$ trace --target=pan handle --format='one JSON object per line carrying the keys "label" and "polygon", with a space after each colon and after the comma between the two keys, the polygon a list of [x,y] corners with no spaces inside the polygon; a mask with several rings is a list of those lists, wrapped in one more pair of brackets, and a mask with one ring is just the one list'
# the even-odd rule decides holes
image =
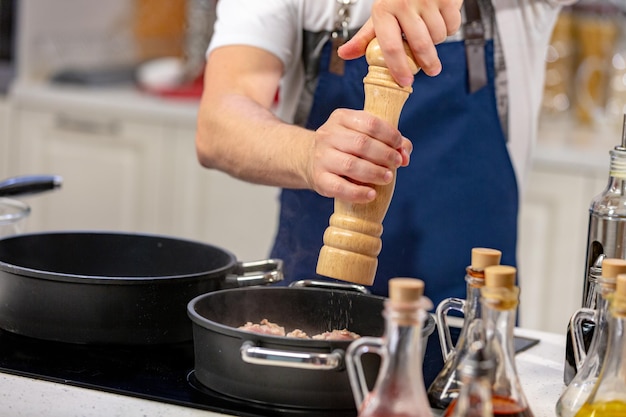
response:
{"label": "pan handle", "polygon": [[33,194],[56,189],[61,187],[63,181],[62,177],[55,175],[27,175],[23,176],[17,176],[0,181],[0,196],[5,197],[22,195]]}
{"label": "pan handle", "polygon": [[283,274],[283,261],[280,259],[269,259],[246,262],[239,262],[233,272],[233,274],[226,277],[226,282],[231,285],[237,287],[243,287],[270,284],[282,281],[284,277]]}
{"label": "pan handle", "polygon": [[330,353],[318,353],[296,352],[265,348],[257,346],[254,342],[246,341],[242,345],[240,351],[243,362],[252,364],[314,370],[339,370],[343,369],[344,357],[344,351],[340,349],[335,349]]}

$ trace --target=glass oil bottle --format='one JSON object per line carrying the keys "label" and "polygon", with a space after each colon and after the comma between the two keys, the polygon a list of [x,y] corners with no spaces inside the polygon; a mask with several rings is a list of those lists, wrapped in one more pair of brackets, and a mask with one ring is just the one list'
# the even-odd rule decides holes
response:
{"label": "glass oil bottle", "polygon": [[[389,280],[389,299],[385,301],[384,315],[386,322],[385,334],[382,338],[370,337],[361,337],[350,344],[346,352],[346,362],[348,374],[358,411],[358,417],[432,417],[432,412],[427,399],[422,370],[423,360],[421,329],[432,304],[429,299],[423,296],[424,284],[422,280],[411,278],[394,278]],[[370,393],[364,374],[361,357],[366,352],[373,352],[381,356],[381,366],[374,387]]]}
{"label": "glass oil bottle", "polygon": [[[484,284],[484,271],[486,267],[500,264],[501,251],[488,248],[473,248],[471,252],[471,263],[466,269],[466,299],[450,298],[442,300],[436,308],[436,321],[444,363],[444,366],[428,388],[428,397],[431,407],[438,409],[446,409],[451,401],[458,396],[461,385],[459,366],[468,354],[468,347],[476,340],[481,337],[481,330],[479,321],[481,316],[480,291]],[[463,313],[464,323],[457,340],[456,346],[453,347],[447,315],[450,310],[454,310]]]}
{"label": "glass oil bottle", "polygon": [[486,354],[484,343],[480,341],[476,341],[471,343],[468,349],[468,354],[460,366],[459,371],[462,385],[456,402],[456,406],[451,417],[493,417],[493,409],[491,393],[491,376],[495,365],[493,360]]}
{"label": "glass oil bottle", "polygon": [[[607,349],[608,337],[607,325],[608,321],[608,300],[615,290],[616,275],[626,274],[626,260],[611,258],[606,258],[602,261],[601,276],[590,282],[591,293],[596,295],[595,310],[584,309],[578,310],[572,318],[572,332],[574,336],[574,343],[579,365],[577,374],[561,395],[556,405],[556,413],[558,417],[574,417],[589,395],[598,378]],[[578,316],[585,317],[589,312],[593,312],[593,321],[596,327],[587,353],[584,349],[583,334],[581,324],[576,322]]]}
{"label": "glass oil bottle", "polygon": [[[609,177],[607,187],[591,201],[589,212],[589,220],[585,274],[600,254],[604,254],[608,257],[626,259],[626,121],[626,115],[624,115],[621,145],[615,147],[609,151],[610,159]],[[585,276],[583,296],[583,305],[589,291]]]}
{"label": "glass oil bottle", "polygon": [[[491,355],[496,365],[491,386],[493,414],[500,417],[533,417],[520,383],[515,364],[515,353],[513,343],[513,333],[516,317],[516,311],[519,301],[519,289],[515,284],[517,270],[514,266],[501,265],[485,267],[485,284],[481,291],[482,318],[487,355]],[[452,415],[456,406],[456,401],[453,401],[446,410],[444,416],[448,417]]]}
{"label": "glass oil bottle", "polygon": [[[589,213],[588,232],[583,286],[582,303],[583,308],[590,295],[590,290],[587,278],[594,263],[602,253],[607,257],[626,259],[626,115],[624,115],[622,132],[621,145],[615,147],[609,151],[610,157],[610,167],[607,187],[590,202]],[[566,353],[564,375],[564,384],[569,384],[577,371],[574,358],[567,354],[571,353],[569,345]],[[585,333],[589,335],[593,332],[593,326],[587,326]]]}
{"label": "glass oil bottle", "polygon": [[580,410],[576,413],[575,417],[626,417],[626,274],[619,274],[617,278],[616,288],[609,300],[608,344],[600,375],[592,391]]}

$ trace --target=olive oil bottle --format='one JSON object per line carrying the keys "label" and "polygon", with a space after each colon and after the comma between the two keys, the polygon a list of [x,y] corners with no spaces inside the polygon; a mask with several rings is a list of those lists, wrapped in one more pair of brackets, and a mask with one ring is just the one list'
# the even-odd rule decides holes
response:
{"label": "olive oil bottle", "polygon": [[604,360],[599,377],[589,396],[575,417],[626,417],[626,361],[623,360],[626,356],[626,274],[619,274],[617,278],[616,288],[610,300],[610,314],[608,326],[609,338]]}

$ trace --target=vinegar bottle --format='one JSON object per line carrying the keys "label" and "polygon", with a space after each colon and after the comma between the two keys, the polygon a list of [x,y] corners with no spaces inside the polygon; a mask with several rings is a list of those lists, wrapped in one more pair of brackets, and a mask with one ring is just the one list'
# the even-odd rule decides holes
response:
{"label": "vinegar bottle", "polygon": [[[492,355],[496,365],[491,385],[493,412],[494,416],[511,417],[533,417],[520,384],[514,360],[513,331],[515,324],[517,307],[519,300],[519,288],[515,286],[516,274],[516,268],[512,266],[498,265],[485,268],[485,284],[481,291],[482,318],[487,355]],[[446,410],[444,416],[447,417],[452,416],[456,406],[456,401],[453,401]]]}
{"label": "vinegar bottle", "polygon": [[593,319],[595,330],[587,353],[581,346],[583,344],[581,326],[575,323],[575,317],[590,310],[579,310],[573,317],[572,330],[579,330],[574,332],[575,350],[581,358],[577,362],[581,364],[575,377],[561,395],[556,405],[556,413],[558,417],[573,417],[583,404],[589,395],[597,380],[605,357],[608,344],[608,311],[609,299],[615,290],[616,277],[620,274],[626,274],[626,260],[611,258],[605,258],[602,263],[601,275],[596,282],[591,282],[591,293],[596,293],[596,299]]}
{"label": "vinegar bottle", "polygon": [[451,417],[493,417],[493,408],[491,392],[491,376],[494,366],[494,362],[485,352],[484,344],[479,341],[475,341],[469,346],[467,355],[461,365],[459,372],[462,384],[456,402],[456,406]]}
{"label": "vinegar bottle", "polygon": [[[453,399],[458,396],[461,383],[459,371],[459,366],[468,354],[468,348],[480,335],[481,330],[478,322],[481,316],[480,289],[484,284],[484,269],[488,266],[499,265],[501,257],[501,251],[487,248],[473,248],[471,252],[471,264],[466,269],[465,279],[466,283],[466,299],[450,298],[441,301],[436,310],[436,319],[441,348],[444,361],[444,366],[428,388],[428,397],[431,407],[439,409],[445,409]],[[455,310],[463,313],[464,323],[457,340],[456,346],[452,347],[450,331],[446,317],[449,310]]]}
{"label": "vinegar bottle", "polygon": [[599,377],[592,391],[580,410],[576,413],[575,417],[621,417],[626,416],[626,274],[619,274],[617,278],[616,288],[609,300],[608,339],[607,349]]}
{"label": "vinegar bottle", "polygon": [[[423,296],[424,284],[422,280],[410,278],[394,278],[389,281],[389,299],[385,301],[384,315],[386,322],[385,333],[382,338],[372,337],[362,337],[351,343],[346,351],[346,365],[358,412],[358,417],[432,417],[432,413],[427,399],[422,370],[423,352],[421,331],[427,316],[427,312],[432,306],[430,300]],[[374,352],[381,356],[381,366],[373,390],[369,392],[361,361],[361,355],[368,352]]]}

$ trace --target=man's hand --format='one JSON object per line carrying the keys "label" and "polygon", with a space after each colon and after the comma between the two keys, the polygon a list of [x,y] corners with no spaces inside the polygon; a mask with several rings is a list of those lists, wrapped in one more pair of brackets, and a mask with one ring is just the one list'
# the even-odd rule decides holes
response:
{"label": "man's hand", "polygon": [[399,167],[408,165],[412,146],[411,142],[400,134],[398,130],[382,120],[364,111],[343,109],[338,109],[332,113],[328,120],[315,133],[308,168],[308,181],[311,188],[322,195],[356,203],[366,203],[375,199],[376,191],[366,184],[385,185],[393,180],[393,170]]}
{"label": "man's hand", "polygon": [[375,0],[370,18],[351,40],[338,49],[338,54],[342,59],[355,59],[365,54],[366,47],[373,38],[377,38],[383,52],[387,66],[395,80],[402,86],[410,86],[413,81],[413,75],[409,68],[402,43],[403,37],[407,41],[417,64],[427,74],[431,76],[439,75],[441,68],[441,63],[438,57],[435,45],[444,41],[446,37],[453,34],[459,29],[461,22],[461,15],[460,10],[463,0]]}

